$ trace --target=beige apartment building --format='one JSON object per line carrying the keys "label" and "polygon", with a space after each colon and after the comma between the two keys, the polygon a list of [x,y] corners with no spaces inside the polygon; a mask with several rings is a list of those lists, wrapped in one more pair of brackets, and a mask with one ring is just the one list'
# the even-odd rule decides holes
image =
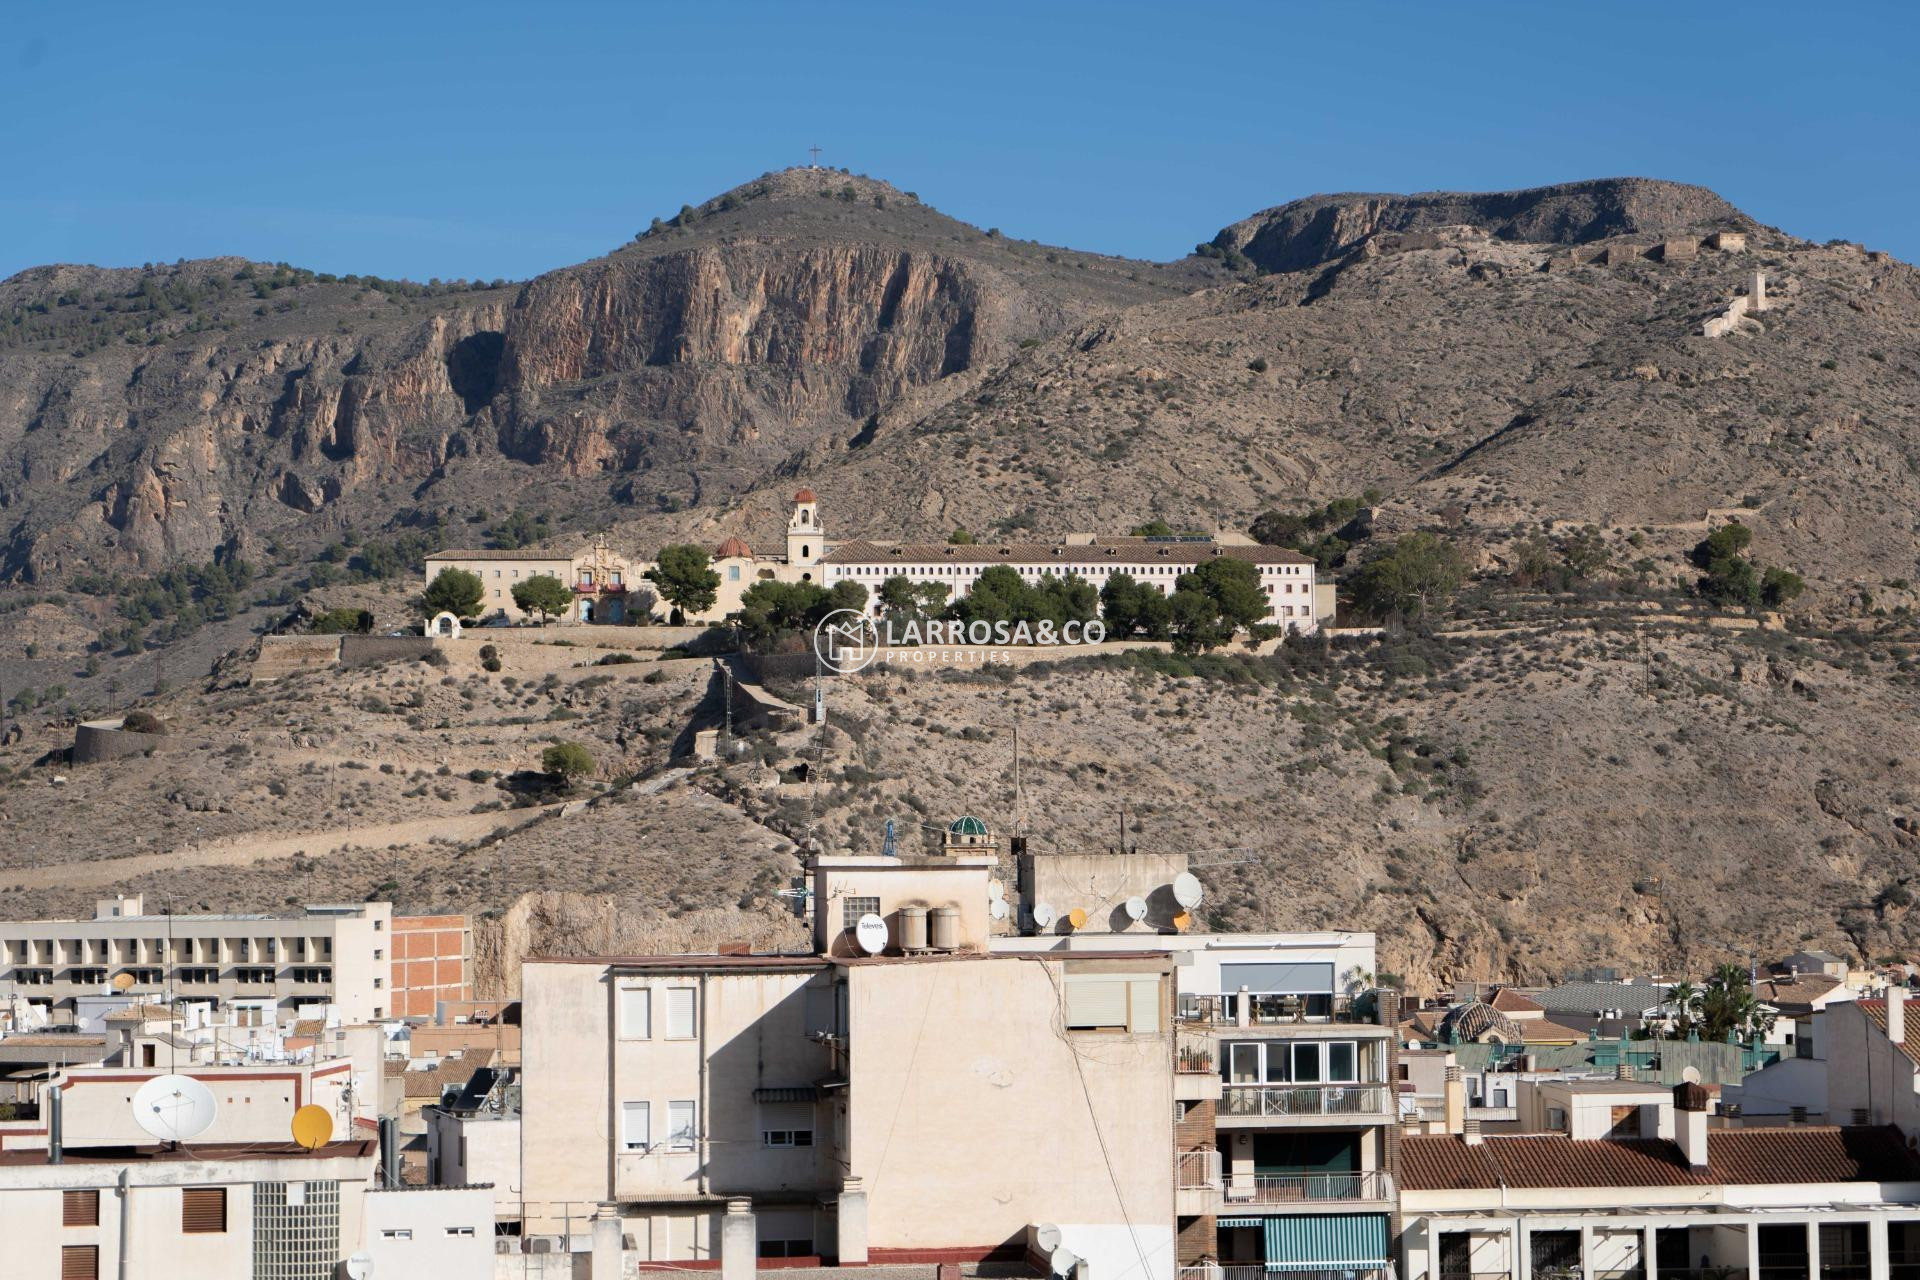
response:
{"label": "beige apartment building", "polygon": [[308,906],[297,915],[175,915],[147,913],[140,895],[98,900],[92,920],[0,921],[0,991],[43,1008],[53,1023],[72,1023],[79,997],[103,993],[248,1010],[267,1023],[302,1006],[334,1004],[345,1022],[363,1022],[391,1017],[391,906],[383,903]]}
{"label": "beige apartment building", "polygon": [[706,955],[530,960],[523,971],[524,1066],[521,1133],[526,1235],[580,1235],[601,1204],[615,1206],[640,1262],[738,1261],[738,1250],[764,1258],[824,1257],[846,1264],[1025,1258],[1036,1239],[1116,1280],[1171,1280],[1175,1268],[1172,960],[1153,946],[1096,956],[989,953],[990,854],[911,858],[829,857],[814,861],[815,955]]}

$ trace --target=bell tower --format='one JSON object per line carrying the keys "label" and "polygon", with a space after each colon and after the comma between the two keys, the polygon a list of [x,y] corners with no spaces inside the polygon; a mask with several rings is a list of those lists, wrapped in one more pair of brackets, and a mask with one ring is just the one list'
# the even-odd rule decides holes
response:
{"label": "bell tower", "polygon": [[820,522],[817,497],[811,489],[802,489],[794,495],[794,509],[788,524],[786,553],[788,565],[805,567],[817,564],[826,550],[823,544],[824,534]]}

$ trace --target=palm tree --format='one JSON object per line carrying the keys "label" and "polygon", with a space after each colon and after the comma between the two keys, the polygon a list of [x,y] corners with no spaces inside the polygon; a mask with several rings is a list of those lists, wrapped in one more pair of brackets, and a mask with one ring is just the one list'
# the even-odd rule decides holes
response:
{"label": "palm tree", "polygon": [[1684,1037],[1693,1029],[1698,1020],[1699,1006],[1702,996],[1700,989],[1689,981],[1681,981],[1667,989],[1665,1005],[1670,1032],[1676,1037]]}

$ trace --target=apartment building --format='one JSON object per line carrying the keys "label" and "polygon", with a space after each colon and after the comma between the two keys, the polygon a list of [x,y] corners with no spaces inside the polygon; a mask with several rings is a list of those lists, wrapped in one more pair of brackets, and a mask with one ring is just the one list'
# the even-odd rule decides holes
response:
{"label": "apartment building", "polygon": [[463,914],[396,917],[391,922],[391,995],[388,1015],[398,1019],[434,1019],[441,1003],[463,1003],[473,1000],[471,921]]}
{"label": "apartment building", "polygon": [[1700,1280],[1704,1277],[1747,1277],[1751,1280],[1884,1280],[1920,1273],[1920,1161],[1895,1126],[1756,1128],[1709,1128],[1710,1093],[1698,1083],[1669,1088],[1621,1080],[1522,1084],[1520,1107],[1529,1132],[1484,1136],[1469,1119],[1460,1133],[1408,1136],[1401,1143],[1399,1271],[1408,1280],[1559,1280],[1564,1277],[1616,1277],[1620,1280]]}
{"label": "apartment building", "polygon": [[333,1005],[348,1022],[391,1017],[391,905],[383,903],[308,906],[296,915],[176,915],[146,913],[141,896],[98,900],[92,920],[0,921],[0,990],[40,1008],[52,1023],[75,1023],[80,997],[107,993],[157,1001],[170,995],[178,1003],[248,1011],[262,1023],[304,1006]]}
{"label": "apartment building", "polygon": [[1398,1144],[1396,996],[1372,990],[1376,940],[1371,933],[1203,934],[1185,932],[1192,913],[1179,900],[1192,894],[1185,855],[1160,853],[1031,854],[1018,850],[1021,935],[996,937],[991,946],[1000,953],[1094,956],[1147,945],[1169,953],[1176,977],[1177,1261],[1184,1274],[1203,1280],[1226,1268],[1244,1276],[1284,1271],[1383,1276],[1389,1260]]}
{"label": "apartment building", "polygon": [[813,861],[816,952],[796,955],[696,955],[530,960],[523,969],[522,1178],[527,1236],[568,1235],[578,1245],[599,1206],[614,1205],[640,1262],[736,1261],[741,1248],[764,1258],[824,1257],[846,1264],[1025,1258],[1033,1240],[1114,1280],[1171,1280],[1175,1269],[1172,961],[1153,946],[1100,954],[993,954],[988,947],[991,856],[828,857]]}

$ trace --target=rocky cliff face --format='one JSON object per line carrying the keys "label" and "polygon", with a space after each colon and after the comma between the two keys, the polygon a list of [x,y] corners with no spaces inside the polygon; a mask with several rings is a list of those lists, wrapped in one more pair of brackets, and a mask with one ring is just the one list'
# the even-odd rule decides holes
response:
{"label": "rocky cliff face", "polygon": [[1368,238],[1382,232],[1423,230],[1446,226],[1471,226],[1502,239],[1547,244],[1574,244],[1623,234],[1749,227],[1753,221],[1705,187],[1641,178],[1616,178],[1493,193],[1436,192],[1410,195],[1349,193],[1308,197],[1262,211],[1222,230],[1213,242],[1221,248],[1237,250],[1266,271],[1297,271],[1338,258]]}
{"label": "rocky cliff face", "polygon": [[544,485],[553,504],[590,520],[627,505],[646,510],[694,505],[762,484],[814,442],[851,440],[881,410],[1104,309],[1177,294],[1196,278],[1190,267],[1162,268],[1008,241],[946,218],[883,183],[806,170],[770,176],[675,218],[608,257],[509,287],[423,291],[222,259],[135,271],[43,267],[0,283],[0,576],[42,582],[83,566],[147,570],[278,539],[293,549],[315,546],[347,528],[380,529],[403,507],[481,506]]}

